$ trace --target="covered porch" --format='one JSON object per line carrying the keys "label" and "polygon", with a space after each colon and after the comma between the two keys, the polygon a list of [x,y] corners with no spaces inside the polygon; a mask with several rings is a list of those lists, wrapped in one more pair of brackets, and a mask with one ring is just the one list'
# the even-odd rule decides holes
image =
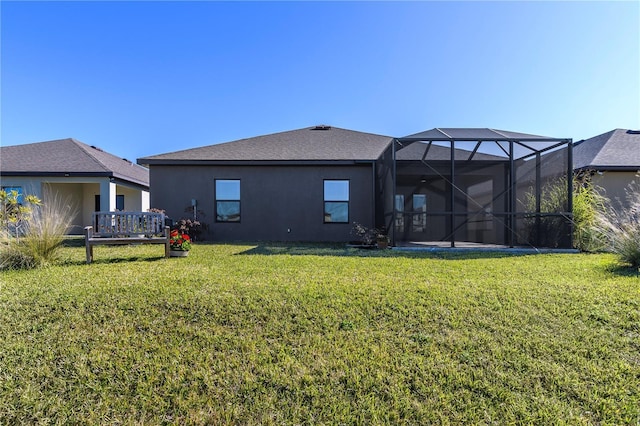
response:
{"label": "covered porch", "polygon": [[82,235],[84,226],[91,225],[92,215],[95,211],[147,211],[149,207],[149,193],[147,188],[123,180],[107,177],[76,177],[72,176],[64,177],[47,176],[47,177],[33,176],[35,177],[2,177],[2,188],[9,188],[17,190],[20,194],[29,194],[37,196],[45,203],[49,203],[56,199],[70,203],[76,213],[72,223],[72,227],[67,231],[71,235]]}
{"label": "covered porch", "polygon": [[552,138],[490,129],[431,129],[430,130],[394,140],[389,156],[393,161],[382,162],[388,169],[386,183],[380,182],[384,198],[384,225],[395,246],[444,247],[572,248],[572,178],[571,139]]}

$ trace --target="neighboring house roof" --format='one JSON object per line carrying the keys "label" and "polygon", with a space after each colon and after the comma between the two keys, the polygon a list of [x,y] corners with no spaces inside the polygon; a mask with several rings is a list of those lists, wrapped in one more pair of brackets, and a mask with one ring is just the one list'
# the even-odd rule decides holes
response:
{"label": "neighboring house roof", "polygon": [[640,170],[640,131],[636,131],[624,129],[616,129],[606,133],[584,140],[579,141],[574,144],[573,153],[573,159],[574,169],[581,169],[590,168],[598,170],[606,170],[635,171]]}
{"label": "neighboring house roof", "polygon": [[390,146],[393,137],[355,131],[327,126],[315,126],[301,129],[277,133],[234,141],[146,157],[138,159],[138,164],[170,164],[174,162],[186,163],[233,162],[247,162],[314,161],[373,161],[379,158],[385,149]]}
{"label": "neighboring house roof", "polygon": [[107,176],[127,181],[147,187],[149,186],[149,173],[148,169],[124,159],[106,152],[96,147],[87,145],[72,138],[20,145],[0,147],[0,175],[11,176]]}

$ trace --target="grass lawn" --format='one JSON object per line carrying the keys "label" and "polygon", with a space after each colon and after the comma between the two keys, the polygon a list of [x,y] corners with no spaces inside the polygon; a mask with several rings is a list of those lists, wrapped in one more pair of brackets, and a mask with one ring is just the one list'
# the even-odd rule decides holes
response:
{"label": "grass lawn", "polygon": [[638,424],[640,420],[640,276],[617,265],[610,255],[557,254],[522,256],[475,254],[444,255],[365,251],[328,246],[244,245],[196,245],[188,258],[163,259],[161,246],[95,247],[96,263],[84,265],[84,247],[66,247],[64,264],[43,270],[0,272],[0,424],[30,423],[119,424],[366,424],[394,423],[423,424],[559,423],[580,424]]}

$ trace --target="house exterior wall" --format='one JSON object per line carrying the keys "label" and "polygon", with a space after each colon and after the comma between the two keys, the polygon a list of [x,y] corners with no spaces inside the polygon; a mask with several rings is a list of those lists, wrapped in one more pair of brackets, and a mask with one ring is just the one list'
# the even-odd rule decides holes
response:
{"label": "house exterior wall", "polygon": [[17,186],[22,187],[23,193],[36,196],[41,199],[43,198],[42,182],[42,178],[37,177],[19,176],[2,176],[0,179],[0,186],[4,187],[11,186]]}
{"label": "house exterior wall", "polygon": [[73,218],[71,228],[67,230],[67,233],[74,235],[78,235],[83,233],[84,221],[82,201],[83,199],[83,188],[84,184],[78,183],[48,183],[43,190],[44,194],[43,203],[51,202],[56,198],[61,202],[65,202],[70,203],[75,214]]}
{"label": "house exterior wall", "polygon": [[141,191],[136,189],[130,188],[124,186],[116,185],[116,195],[124,195],[124,211],[146,211],[149,207],[143,208],[142,201],[142,195]]}
{"label": "house exterior wall", "polygon": [[22,187],[23,193],[36,196],[46,203],[56,196],[63,200],[69,199],[75,211],[75,216],[72,222],[72,226],[67,232],[72,235],[77,235],[82,234],[85,221],[84,204],[85,182],[93,180],[97,182],[100,178],[79,178],[67,177],[63,178],[32,176],[3,176],[1,180],[1,186],[17,186]]}
{"label": "house exterior wall", "polygon": [[[374,185],[373,164],[366,163],[359,165],[331,166],[312,165],[258,166],[251,165],[217,166],[174,166],[154,165],[150,166],[151,207],[163,209],[174,221],[183,217],[192,217],[192,200],[196,200],[197,218],[209,226],[209,230],[203,237],[209,240],[229,241],[348,241],[355,238],[350,234],[354,221],[373,228],[375,219],[374,202]],[[220,223],[215,221],[215,179],[240,179],[241,218],[239,223]],[[349,180],[349,224],[324,223],[324,179]]]}
{"label": "house exterior wall", "polygon": [[83,185],[82,213],[84,227],[85,226],[91,225],[92,219],[92,215],[95,210],[95,196],[100,194],[100,183],[89,183]]}
{"label": "house exterior wall", "polygon": [[640,184],[640,174],[636,172],[606,171],[601,174],[594,174],[592,180],[593,184],[602,188],[606,191],[604,195],[611,200],[615,208],[621,207],[628,208],[627,196],[626,191],[629,185],[634,181]]}

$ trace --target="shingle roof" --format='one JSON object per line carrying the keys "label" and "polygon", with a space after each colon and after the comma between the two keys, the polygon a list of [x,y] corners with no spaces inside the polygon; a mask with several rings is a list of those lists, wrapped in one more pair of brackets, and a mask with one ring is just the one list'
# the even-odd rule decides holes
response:
{"label": "shingle roof", "polygon": [[447,140],[451,139],[458,140],[467,140],[476,141],[480,140],[495,141],[509,140],[532,141],[554,141],[563,139],[552,138],[536,135],[486,128],[436,128],[400,138],[402,140]]}
{"label": "shingle roof", "polygon": [[616,129],[606,133],[581,141],[574,143],[573,156],[574,169],[591,168],[599,170],[640,170],[640,133],[625,129]]}
{"label": "shingle roof", "polygon": [[146,157],[138,159],[138,164],[163,164],[177,161],[181,162],[186,161],[292,161],[341,161],[376,160],[391,143],[392,137],[373,134],[326,126],[316,126],[296,130],[288,131],[180,151]]}
{"label": "shingle roof", "polygon": [[94,147],[85,144],[72,138],[20,145],[0,147],[0,174],[5,175],[50,175],[63,174],[87,176],[109,176],[149,187],[149,173],[148,169]]}

